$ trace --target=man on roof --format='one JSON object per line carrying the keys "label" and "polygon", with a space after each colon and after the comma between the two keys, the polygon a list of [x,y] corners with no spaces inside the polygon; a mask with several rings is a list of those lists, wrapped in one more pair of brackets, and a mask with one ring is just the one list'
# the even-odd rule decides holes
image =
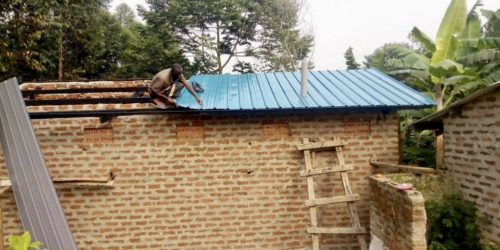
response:
{"label": "man on roof", "polygon": [[165,108],[168,106],[177,106],[175,98],[179,97],[183,87],[186,87],[189,92],[195,97],[198,104],[202,105],[203,103],[191,85],[187,81],[183,75],[182,65],[175,63],[170,67],[172,68],[165,69],[156,74],[153,78],[151,83],[149,87],[149,93],[152,98],[154,103],[160,108]]}

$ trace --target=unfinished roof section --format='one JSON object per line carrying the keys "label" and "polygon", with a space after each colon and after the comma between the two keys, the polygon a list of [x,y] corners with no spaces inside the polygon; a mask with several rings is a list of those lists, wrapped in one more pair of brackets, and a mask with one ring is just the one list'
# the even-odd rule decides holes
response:
{"label": "unfinished roof section", "polygon": [[148,80],[125,80],[78,82],[23,83],[21,87],[31,119],[67,118],[74,117],[102,117],[103,121],[115,116],[178,113],[263,111],[270,110],[286,111],[327,109],[332,110],[351,110],[356,109],[369,110],[413,109],[429,107],[436,104],[433,100],[375,69],[361,69],[357,70],[331,71],[313,71],[308,74],[308,92],[306,96],[300,96],[300,72],[287,72],[244,74],[204,75],[192,76],[190,82],[200,82],[206,90],[200,95],[205,105],[200,106],[189,92],[185,88],[177,100],[179,108],[159,109],[155,107],[147,93]]}
{"label": "unfinished roof section", "polygon": [[309,86],[307,96],[300,97],[301,86],[300,81],[301,77],[300,72],[280,72],[268,73],[209,75],[199,75],[191,77],[190,81],[199,83],[206,89],[200,96],[204,102],[203,106],[198,105],[193,97],[184,89],[178,100],[178,104],[189,109],[206,110],[248,110],[293,109],[353,108],[423,108],[435,105],[435,101],[426,96],[385,74],[375,69],[360,69],[356,70],[336,70],[314,71],[309,72],[308,77]]}
{"label": "unfinished roof section", "polygon": [[413,127],[420,130],[428,129],[443,130],[443,123],[442,123],[444,116],[454,110],[459,109],[464,105],[480,97],[497,90],[500,86],[500,82],[497,82],[477,91],[462,99],[454,103],[439,111],[425,117],[419,120],[412,124]]}
{"label": "unfinished roof section", "polygon": [[12,185],[14,195],[24,229],[30,231],[34,239],[42,241],[47,248],[66,250],[77,249],[74,239],[59,201],[32,126],[16,79],[12,79],[0,83],[0,141],[6,162],[8,172]]}

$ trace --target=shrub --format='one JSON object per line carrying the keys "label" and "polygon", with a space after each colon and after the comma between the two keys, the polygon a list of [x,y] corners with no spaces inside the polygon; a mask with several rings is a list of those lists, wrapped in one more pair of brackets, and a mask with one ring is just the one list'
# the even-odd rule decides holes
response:
{"label": "shrub", "polygon": [[474,203],[463,199],[459,194],[448,194],[443,197],[443,200],[435,201],[427,201],[425,206],[428,218],[428,223],[429,227],[427,232],[429,248],[431,250],[448,250],[461,249],[465,250],[470,249],[485,249],[486,246],[482,246],[478,235],[480,231],[478,224],[485,224],[489,222],[485,217],[481,216]]}
{"label": "shrub", "polygon": [[13,235],[8,237],[8,242],[9,240],[10,246],[6,249],[9,250],[24,250],[35,249],[39,249],[41,242],[39,241],[32,242],[31,237],[31,236],[28,230],[21,235],[17,236],[18,235]]}

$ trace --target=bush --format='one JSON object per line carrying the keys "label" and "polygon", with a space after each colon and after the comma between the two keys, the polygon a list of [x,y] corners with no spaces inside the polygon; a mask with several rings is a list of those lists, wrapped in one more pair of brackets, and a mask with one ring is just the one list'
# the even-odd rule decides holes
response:
{"label": "bush", "polygon": [[429,248],[431,250],[449,250],[460,249],[465,250],[487,249],[487,246],[483,246],[480,242],[479,235],[480,230],[477,224],[485,224],[489,222],[485,217],[481,216],[474,203],[463,199],[459,194],[446,194],[442,200],[438,201],[427,201],[425,205],[428,219],[428,229],[427,233]]}
{"label": "bush", "polygon": [[435,157],[436,151],[434,132],[429,130],[419,131],[410,128],[409,126],[419,119],[433,112],[431,109],[422,110],[402,111],[400,113],[400,146],[402,150],[402,162],[408,164],[414,164],[426,167],[435,167]]}
{"label": "bush", "polygon": [[9,250],[23,250],[36,249],[40,249],[41,242],[39,241],[32,242],[31,236],[29,231],[25,231],[23,234],[18,236],[14,235],[8,237],[8,242],[9,240],[10,246],[6,249]]}

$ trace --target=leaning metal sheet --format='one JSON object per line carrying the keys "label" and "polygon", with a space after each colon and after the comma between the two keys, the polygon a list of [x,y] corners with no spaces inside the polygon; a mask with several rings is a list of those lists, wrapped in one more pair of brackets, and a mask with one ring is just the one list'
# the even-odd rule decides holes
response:
{"label": "leaning metal sheet", "polygon": [[13,78],[0,83],[0,140],[13,190],[14,195],[24,229],[29,230],[33,238],[43,242],[45,247],[52,250],[68,250],[77,249],[75,241],[68,224],[54,187],[31,123],[16,79]]}

